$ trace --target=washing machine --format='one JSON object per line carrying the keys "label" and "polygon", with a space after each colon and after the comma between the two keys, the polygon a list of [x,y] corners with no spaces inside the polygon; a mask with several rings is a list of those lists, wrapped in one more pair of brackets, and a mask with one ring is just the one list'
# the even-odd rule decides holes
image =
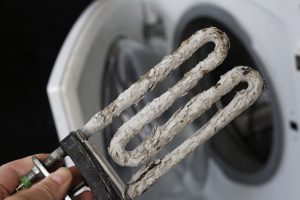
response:
{"label": "washing machine", "polygon": [[[129,145],[131,149],[148,135],[150,130],[158,124],[162,123],[191,97],[213,85],[223,73],[238,65],[247,65],[260,71],[267,85],[262,95],[256,103],[210,140],[163,177],[139,199],[162,199],[245,200],[298,200],[300,196],[300,133],[299,128],[300,116],[300,3],[295,0],[284,1],[268,0],[263,1],[255,0],[242,1],[237,0],[100,0],[92,3],[82,14],[72,28],[61,49],[50,78],[47,90],[59,138],[63,139],[72,130],[76,130],[89,120],[92,115],[104,107],[165,56],[174,50],[185,39],[199,29],[214,26],[226,32],[232,45],[228,56],[222,65],[210,73],[193,89],[184,97],[178,100],[164,115],[147,125],[144,129]],[[146,104],[180,79],[185,72],[193,67],[199,60],[204,59],[214,46],[208,43],[202,47],[174,73],[161,83],[139,103],[123,112],[109,127],[93,136],[91,140],[96,144],[125,182],[137,169],[117,166],[109,157],[107,150],[110,140],[118,127],[141,109]],[[159,156],[163,156],[205,123],[216,112],[229,102],[236,91],[231,91],[202,116],[184,130],[182,134],[162,150]]]}

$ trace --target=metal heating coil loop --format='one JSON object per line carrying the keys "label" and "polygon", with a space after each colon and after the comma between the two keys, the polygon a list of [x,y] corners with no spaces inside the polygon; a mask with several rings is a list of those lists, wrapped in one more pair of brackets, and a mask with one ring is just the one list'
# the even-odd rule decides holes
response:
{"label": "metal heating coil loop", "polygon": [[[209,29],[204,29],[197,32],[184,42],[181,45],[177,50],[170,55],[166,56],[162,61],[152,68],[149,72],[144,75],[135,83],[122,93],[111,103],[101,111],[95,114],[81,129],[88,138],[94,133],[104,128],[111,123],[113,118],[120,115],[121,112],[133,105],[143,98],[144,94],[156,86],[155,85],[166,77],[171,71],[176,69],[180,65],[196,51],[200,47],[209,42],[213,42],[216,46],[213,52],[210,53],[206,59],[201,62],[193,69],[191,75],[195,78],[185,78],[186,81],[181,83],[183,84],[187,81],[187,86],[184,87],[192,88],[203,75],[204,73],[213,69],[222,63],[226,56],[229,48],[229,42],[227,36],[219,30],[215,28],[207,28]],[[181,92],[182,96],[185,92]]]}
{"label": "metal heating coil loop", "polygon": [[[215,46],[214,50],[205,59],[198,63],[195,67],[185,74],[183,78],[167,91],[148,104],[140,111],[128,121],[123,124],[116,132],[112,140],[109,148],[109,152],[114,161],[123,166],[139,166],[147,162],[147,164],[134,174],[131,180],[128,184],[127,193],[133,199],[140,195],[158,179],[186,157],[189,154],[194,151],[196,147],[205,142],[217,132],[229,123],[237,116],[255,102],[262,92],[263,82],[258,72],[248,67],[240,66],[234,68],[221,77],[216,85],[201,93],[192,98],[184,107],[178,110],[173,115],[166,123],[153,129],[152,134],[133,150],[127,151],[125,148],[128,142],[143,129],[145,125],[161,115],[165,111],[179,98],[185,95],[188,91],[194,87],[203,76],[214,69],[223,62],[229,49],[229,40],[225,34],[216,28],[207,28],[199,31],[194,34],[187,40],[174,52],[165,58],[147,73],[137,82],[131,86],[117,97],[117,99],[104,109],[95,115],[82,129],[85,135],[89,137],[92,134],[110,124],[115,116],[118,116],[122,111],[136,103],[142,98],[146,92],[150,90],[187,59],[200,47],[209,42],[213,42]],[[245,82],[248,84],[247,88],[238,92],[229,104],[219,111],[202,127],[175,149],[171,152],[161,159],[151,162],[148,161],[165,145],[169,142],[184,128],[206,111],[217,101],[224,95],[230,91],[241,82]]]}

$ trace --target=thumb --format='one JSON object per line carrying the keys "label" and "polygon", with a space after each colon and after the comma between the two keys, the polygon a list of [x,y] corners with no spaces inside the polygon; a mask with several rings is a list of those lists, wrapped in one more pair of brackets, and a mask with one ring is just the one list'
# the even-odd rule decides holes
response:
{"label": "thumb", "polygon": [[47,200],[60,200],[64,199],[71,184],[72,179],[72,175],[70,171],[66,168],[61,168],[56,171],[40,182],[34,185],[30,189],[22,191],[13,196],[12,195],[12,199],[8,198],[10,200],[42,200],[40,199]]}

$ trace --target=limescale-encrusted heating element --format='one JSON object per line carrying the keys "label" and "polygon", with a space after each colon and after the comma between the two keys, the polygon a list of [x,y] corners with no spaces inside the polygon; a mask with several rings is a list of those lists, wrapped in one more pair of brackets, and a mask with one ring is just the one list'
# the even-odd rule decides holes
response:
{"label": "limescale-encrusted heating element", "polygon": [[[206,141],[240,114],[254,103],[263,91],[264,83],[258,72],[246,66],[239,66],[232,69],[222,76],[216,85],[201,93],[195,96],[183,107],[177,110],[169,120],[164,124],[156,127],[152,130],[152,134],[133,150],[127,151],[125,148],[131,139],[141,131],[145,125],[161,115],[165,111],[179,98],[183,96],[198,83],[201,78],[221,64],[227,55],[230,46],[228,38],[225,33],[213,27],[200,30],[191,36],[188,40],[184,41],[178,49],[170,55],[167,56],[159,63],[121,94],[109,105],[101,111],[94,115],[86,125],[80,130],[88,137],[110,124],[114,117],[118,116],[122,111],[138,102],[150,90],[159,82],[163,80],[172,70],[174,70],[186,60],[200,47],[209,42],[213,42],[215,46],[214,50],[203,60],[199,62],[196,66],[186,73],[182,79],[160,96],[156,98],[118,129],[113,138],[108,150],[114,161],[120,165],[133,167],[142,166],[132,177],[130,181],[127,185],[126,193],[130,198],[134,199],[140,195],[173,167],[181,161],[189,154]],[[202,127],[175,149],[171,152],[162,158],[157,160],[151,160],[161,149],[165,145],[173,139],[184,128],[206,111],[217,101],[241,82],[247,82],[247,88],[238,92],[229,104],[219,111]]]}

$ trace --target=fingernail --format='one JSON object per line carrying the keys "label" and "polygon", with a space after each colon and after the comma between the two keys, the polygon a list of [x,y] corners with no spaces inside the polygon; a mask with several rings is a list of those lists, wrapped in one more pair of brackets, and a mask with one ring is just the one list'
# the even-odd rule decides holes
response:
{"label": "fingernail", "polygon": [[51,178],[56,182],[61,185],[62,185],[68,181],[68,179],[72,178],[71,177],[70,173],[67,168],[61,167],[63,168],[60,168],[50,175]]}

